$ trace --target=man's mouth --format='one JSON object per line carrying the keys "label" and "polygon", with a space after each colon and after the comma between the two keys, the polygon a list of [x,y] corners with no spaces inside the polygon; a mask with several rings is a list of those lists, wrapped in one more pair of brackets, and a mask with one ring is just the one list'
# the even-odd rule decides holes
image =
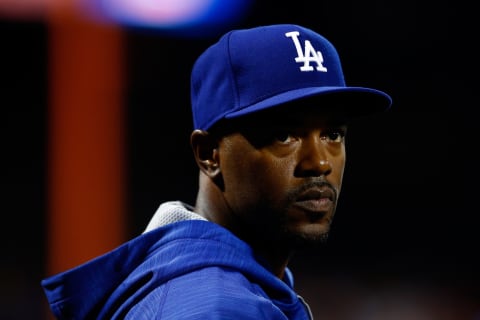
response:
{"label": "man's mouth", "polygon": [[335,194],[331,188],[324,187],[326,188],[312,188],[307,190],[299,195],[295,202],[296,206],[319,217],[332,210],[334,203]]}

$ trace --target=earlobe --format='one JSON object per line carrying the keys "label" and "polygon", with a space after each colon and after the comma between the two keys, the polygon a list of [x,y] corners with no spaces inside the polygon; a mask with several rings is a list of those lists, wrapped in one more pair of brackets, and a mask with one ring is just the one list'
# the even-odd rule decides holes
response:
{"label": "earlobe", "polygon": [[194,130],[191,135],[191,140],[190,138],[191,145],[197,165],[198,165],[200,170],[208,176],[212,178],[216,178],[220,174],[220,170],[218,152],[218,141],[210,134],[206,131],[200,130]]}

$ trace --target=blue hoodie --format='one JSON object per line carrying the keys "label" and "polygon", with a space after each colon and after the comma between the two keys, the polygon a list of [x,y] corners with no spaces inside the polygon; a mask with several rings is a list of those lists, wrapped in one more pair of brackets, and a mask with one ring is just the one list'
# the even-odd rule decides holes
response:
{"label": "blue hoodie", "polygon": [[[293,277],[287,268],[284,281],[275,276],[255,254],[249,246],[226,229],[214,223],[192,217],[196,215],[178,202],[170,202],[167,206],[176,210],[159,210],[154,217],[162,216],[161,221],[154,218],[144,233],[107,253],[75,268],[42,280],[42,285],[53,313],[59,319],[170,319],[174,320],[185,319],[312,319],[309,308],[293,289]],[[179,217],[176,213],[184,211],[191,217]]]}

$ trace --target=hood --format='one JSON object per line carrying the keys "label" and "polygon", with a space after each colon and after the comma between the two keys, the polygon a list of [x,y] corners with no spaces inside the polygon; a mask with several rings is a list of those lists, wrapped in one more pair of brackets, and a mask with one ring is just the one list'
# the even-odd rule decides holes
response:
{"label": "hood", "polygon": [[[188,220],[173,223],[147,232],[112,251],[68,271],[44,279],[41,283],[53,313],[59,319],[82,319],[103,314],[106,310],[118,305],[132,292],[141,295],[148,293],[160,284],[171,279],[201,268],[212,266],[228,267],[239,271],[283,300],[297,299],[293,289],[293,283],[290,271],[287,270],[285,282],[277,278],[266,266],[261,264],[247,244],[237,238],[225,228],[211,222],[199,220]],[[155,274],[155,281],[141,280],[141,286],[138,279],[144,279],[150,274]]]}

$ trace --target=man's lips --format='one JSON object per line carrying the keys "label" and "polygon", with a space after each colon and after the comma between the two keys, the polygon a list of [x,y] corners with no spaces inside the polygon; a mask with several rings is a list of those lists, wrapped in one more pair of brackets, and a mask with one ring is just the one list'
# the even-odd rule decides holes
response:
{"label": "man's lips", "polygon": [[335,192],[331,188],[325,187],[323,188],[312,188],[305,191],[300,194],[297,198],[295,202],[296,206],[301,208],[306,211],[321,213],[319,212],[325,213],[331,210],[334,203],[335,197]]}

